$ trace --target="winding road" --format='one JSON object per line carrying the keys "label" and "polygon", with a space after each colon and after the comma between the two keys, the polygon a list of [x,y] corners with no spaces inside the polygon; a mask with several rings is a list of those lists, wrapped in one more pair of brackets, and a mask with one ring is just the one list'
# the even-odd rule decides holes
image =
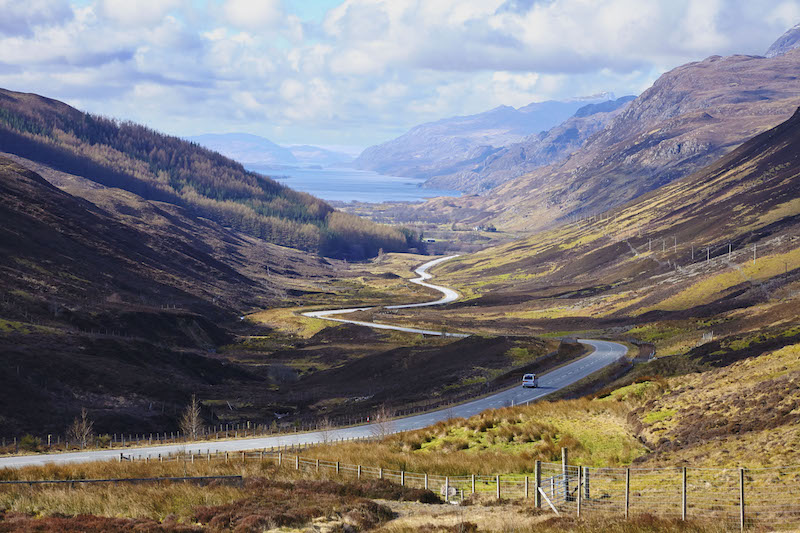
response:
{"label": "winding road", "polygon": [[[579,342],[595,348],[591,354],[540,376],[538,388],[526,389],[515,387],[486,397],[440,410],[395,420],[391,424],[392,430],[397,432],[419,429],[451,417],[469,417],[488,409],[529,403],[570,385],[611,364],[625,355],[627,350],[624,346],[613,342],[579,338]],[[126,454],[138,457],[154,457],[191,450],[196,453],[239,451],[273,447],[312,444],[334,439],[348,439],[374,436],[377,427],[373,424],[331,430],[325,433],[313,432],[180,445],[151,446],[124,450]],[[51,463],[66,463],[116,459],[120,456],[119,449],[40,455],[19,456],[0,458],[0,467],[18,467]],[[427,270],[456,256],[447,256],[423,264],[414,271],[420,276],[409,281],[440,291],[444,295],[441,299],[429,302],[390,306],[386,308],[395,309],[408,308],[447,304],[459,298],[459,294],[451,289],[426,282],[432,277]],[[469,335],[449,333],[343,319],[332,316],[372,309],[372,307],[306,312],[304,316],[332,321],[357,324],[380,329],[387,329],[431,335],[442,335],[464,337]]]}

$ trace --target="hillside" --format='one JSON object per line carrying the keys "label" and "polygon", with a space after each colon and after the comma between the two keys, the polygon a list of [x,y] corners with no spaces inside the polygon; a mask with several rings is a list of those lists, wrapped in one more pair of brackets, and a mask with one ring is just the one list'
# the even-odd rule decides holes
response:
{"label": "hillside", "polygon": [[500,147],[521,141],[529,135],[548,130],[572,116],[579,108],[589,103],[603,102],[609,98],[604,96],[566,101],[549,101],[530,104],[518,109],[508,106],[501,106],[486,112],[473,115],[448,118],[416,126],[400,137],[366,149],[353,163],[356,168],[375,171],[384,174],[427,179],[434,176],[452,174],[458,171],[470,169],[478,162],[497,152]]}
{"label": "hillside", "polygon": [[229,133],[227,134],[205,134],[188,137],[187,140],[224,155],[240,163],[254,163],[264,165],[297,165],[298,161],[290,150],[279,145],[265,138],[254,135],[239,133]]}
{"label": "hillside", "polygon": [[437,188],[457,190],[474,193],[485,192],[537,168],[561,161],[580,148],[587,139],[602,129],[621,112],[635,96],[629,96],[618,99],[583,106],[570,118],[549,130],[530,135],[520,142],[508,145],[481,158],[477,158],[462,165],[463,169],[455,173],[435,176],[426,181],[425,186]]}
{"label": "hillside", "polygon": [[457,287],[467,298],[435,312],[415,310],[415,321],[450,327],[469,327],[485,334],[501,333],[603,337],[629,343],[637,360],[603,372],[598,382],[586,380],[537,404],[486,411],[469,419],[452,419],[421,430],[391,436],[378,443],[346,443],[317,447],[307,455],[324,460],[370,462],[384,467],[454,476],[505,472],[530,475],[533,460],[559,461],[561,447],[567,447],[573,463],[594,466],[764,468],[798,464],[798,379],[800,375],[800,236],[800,108],[789,120],[753,138],[713,164],[598,217],[539,233],[527,239],[455,259],[436,270],[437,279]]}
{"label": "hillside", "polygon": [[[797,156],[800,143],[800,114],[795,114],[790,120],[754,138],[714,164],[686,178],[674,182],[603,215],[539,233],[527,239],[455,259],[436,272],[440,280],[460,290],[468,299],[435,313],[418,311],[415,319],[456,328],[469,327],[488,333],[511,332],[518,334],[603,334],[653,346],[657,354],[684,356],[701,345],[711,353],[719,349],[719,343],[734,339],[749,350],[721,350],[715,358],[723,365],[728,355],[734,360],[764,346],[778,348],[795,338],[800,275],[800,182],[800,161]],[[685,370],[693,368],[690,362],[674,359]]]}
{"label": "hillside", "polygon": [[137,124],[116,121],[81,112],[63,103],[36,95],[0,90],[0,151],[12,153],[50,166],[57,170],[78,175],[102,185],[123,189],[147,199],[171,203],[186,208],[192,213],[273,243],[332,256],[358,259],[376,255],[381,248],[387,251],[404,251],[417,243],[412,235],[399,229],[375,224],[337,211],[322,201],[307,194],[294,191],[262,175],[247,171],[238,163],[207,149],[180,139],[163,135]]}
{"label": "hillside", "polygon": [[258,386],[264,378],[213,357],[216,347],[231,341],[230,322],[245,310],[275,305],[292,292],[302,293],[308,284],[328,280],[333,275],[331,265],[321,258],[271,244],[229,230],[209,220],[189,216],[186,210],[168,203],[148,201],[126,191],[106,187],[29,162],[61,189],[16,161],[0,159],[0,348],[7,374],[0,390],[0,425],[4,439],[19,429],[62,432],[67,420],[82,406],[91,408],[99,427],[124,429],[131,424],[150,428],[171,425],[176,409],[194,391],[244,385]]}
{"label": "hillside", "polygon": [[605,128],[593,136],[564,162],[540,168],[492,190],[487,196],[431,201],[417,210],[423,218],[426,212],[435,212],[439,217],[448,214],[454,221],[469,223],[489,220],[499,228],[530,231],[546,227],[581,216],[595,215],[691,173],[713,162],[746,140],[788,119],[800,103],[796,82],[800,72],[800,52],[792,50],[785,54],[770,58],[746,56],[713,57],[679,67],[663,75]]}

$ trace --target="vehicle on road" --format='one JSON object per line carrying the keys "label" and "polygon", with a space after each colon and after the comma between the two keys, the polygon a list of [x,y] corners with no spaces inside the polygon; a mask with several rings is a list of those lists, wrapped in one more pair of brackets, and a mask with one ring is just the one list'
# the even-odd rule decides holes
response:
{"label": "vehicle on road", "polygon": [[534,388],[538,387],[538,377],[534,374],[525,374],[522,379],[522,388]]}

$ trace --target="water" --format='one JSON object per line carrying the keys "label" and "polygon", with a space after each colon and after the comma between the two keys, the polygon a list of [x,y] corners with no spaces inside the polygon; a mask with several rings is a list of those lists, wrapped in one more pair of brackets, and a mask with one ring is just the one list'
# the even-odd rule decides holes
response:
{"label": "water", "polygon": [[247,165],[248,169],[267,175],[293,189],[309,193],[324,200],[346,202],[355,201],[377,203],[388,201],[404,201],[413,202],[439,196],[460,196],[461,192],[455,191],[431,189],[419,187],[425,180],[384,175],[373,172],[351,169],[332,169],[284,168],[277,170],[256,165]]}

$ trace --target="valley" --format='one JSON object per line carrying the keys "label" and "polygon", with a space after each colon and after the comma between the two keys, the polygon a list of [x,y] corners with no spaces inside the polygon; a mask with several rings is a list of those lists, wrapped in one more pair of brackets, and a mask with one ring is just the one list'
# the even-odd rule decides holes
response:
{"label": "valley", "polygon": [[[0,92],[0,531],[276,531],[351,532],[574,531],[774,531],[800,527],[800,128],[800,25],[774,36],[798,10],[705,5],[706,11],[659,4],[618,9],[584,4],[592,25],[561,0],[543,4],[420,3],[336,2],[336,8],[278,2],[271,6],[170,4],[120,16],[130,27],[115,26],[111,4],[66,2],[51,18],[12,6],[0,28],[0,47],[10,52],[0,77],[17,88]],[[86,54],[47,60],[48,35],[85,35],[99,20],[108,26]],[[42,93],[26,68],[53,83],[49,97]],[[180,50],[181,61],[161,62],[165,50]],[[134,18],[162,21],[146,31]],[[745,40],[738,19],[750,18]]]}

